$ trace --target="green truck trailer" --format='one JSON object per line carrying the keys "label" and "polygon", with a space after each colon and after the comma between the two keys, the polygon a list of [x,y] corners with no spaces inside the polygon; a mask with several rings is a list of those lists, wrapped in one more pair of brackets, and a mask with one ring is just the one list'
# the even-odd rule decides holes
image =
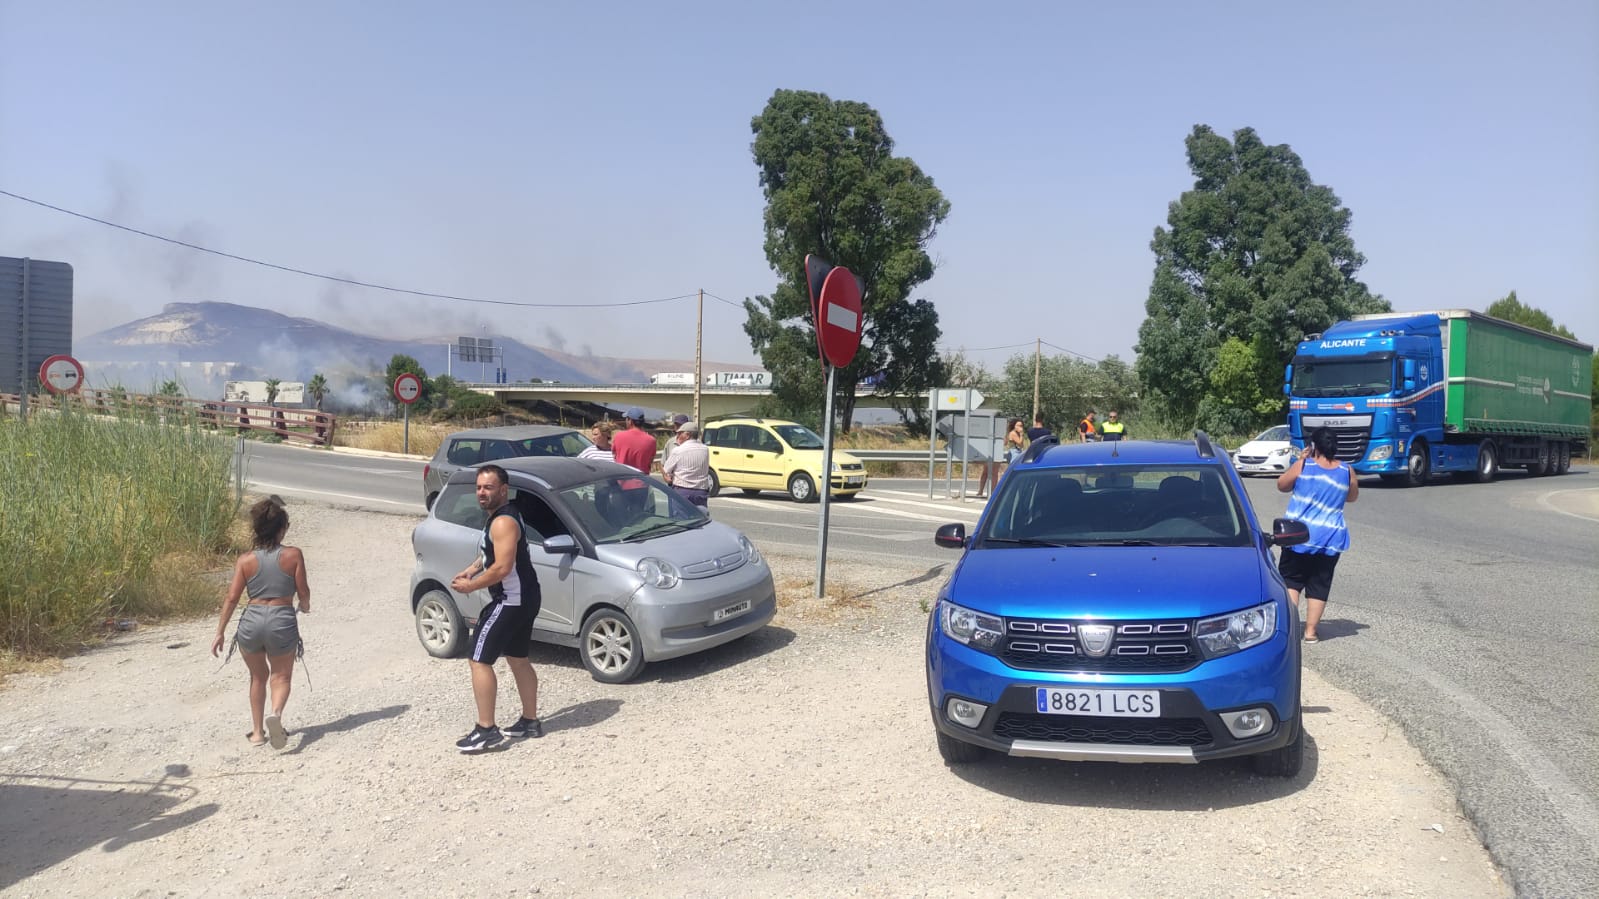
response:
{"label": "green truck trailer", "polygon": [[1573,455],[1587,454],[1590,435],[1593,347],[1466,309],[1359,316],[1299,343],[1286,380],[1292,433],[1299,440],[1316,427],[1329,427],[1337,438],[1339,456],[1357,471],[1420,486],[1436,473],[1458,472],[1486,482],[1506,467],[1523,468],[1536,475],[1565,473]]}

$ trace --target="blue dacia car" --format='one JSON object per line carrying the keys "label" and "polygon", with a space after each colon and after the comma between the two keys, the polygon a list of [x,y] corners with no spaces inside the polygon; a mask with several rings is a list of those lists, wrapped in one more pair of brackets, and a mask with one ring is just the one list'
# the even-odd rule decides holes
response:
{"label": "blue dacia car", "polygon": [[1188,763],[1249,754],[1261,774],[1293,777],[1301,768],[1300,644],[1297,617],[1273,561],[1271,549],[1308,540],[1304,524],[1282,518],[1264,532],[1229,460],[1201,431],[1193,441],[1129,441],[1060,446],[1051,437],[1035,442],[1005,475],[970,536],[961,523],[939,528],[936,543],[964,551],[931,612],[926,644],[926,667],[931,711],[941,754],[949,765],[976,761],[988,752],[1068,760]]}

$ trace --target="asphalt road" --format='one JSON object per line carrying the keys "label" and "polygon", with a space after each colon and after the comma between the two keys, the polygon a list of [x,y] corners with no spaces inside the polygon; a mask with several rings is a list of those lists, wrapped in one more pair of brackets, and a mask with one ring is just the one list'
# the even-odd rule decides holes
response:
{"label": "asphalt road", "polygon": [[[1353,548],[1340,565],[1320,643],[1306,648],[1307,665],[1386,712],[1456,786],[1462,805],[1521,895],[1599,895],[1599,579],[1599,473],[1581,467],[1566,477],[1533,479],[1515,473],[1487,486],[1440,480],[1422,489],[1392,488],[1370,479],[1349,511]],[[978,503],[945,498],[942,481],[930,500],[926,480],[877,480],[859,499],[832,504],[828,560],[924,559],[929,599],[957,555],[932,545],[932,530],[945,521],[976,522]],[[260,489],[385,512],[421,515],[420,462],[250,443],[247,478]],[[751,498],[729,491],[713,501],[713,513],[773,552],[815,554],[818,509],[773,493]],[[1268,521],[1287,507],[1270,478],[1247,482],[1257,513]]]}

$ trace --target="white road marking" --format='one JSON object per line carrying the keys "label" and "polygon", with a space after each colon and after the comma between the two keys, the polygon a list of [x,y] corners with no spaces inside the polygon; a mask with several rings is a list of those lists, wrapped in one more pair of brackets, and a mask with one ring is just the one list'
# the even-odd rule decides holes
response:
{"label": "white road marking", "polygon": [[[310,494],[333,497],[363,502],[375,502],[417,510],[421,505],[420,501],[416,502],[407,502],[393,501],[369,496],[323,491],[294,486],[282,485],[250,480],[249,483],[254,487],[291,494]],[[418,515],[424,514],[421,510]]]}
{"label": "white road marking", "polygon": [[1566,490],[1554,491],[1541,494],[1537,498],[1539,504],[1550,511],[1591,522],[1599,522],[1599,518],[1559,508],[1551,502],[1551,497],[1571,493],[1587,493],[1599,491],[1599,488],[1582,488]]}

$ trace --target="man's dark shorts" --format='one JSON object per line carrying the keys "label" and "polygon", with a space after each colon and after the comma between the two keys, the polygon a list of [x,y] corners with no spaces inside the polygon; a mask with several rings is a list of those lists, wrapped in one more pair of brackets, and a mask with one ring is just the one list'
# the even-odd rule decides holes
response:
{"label": "man's dark shorts", "polygon": [[538,611],[537,605],[505,606],[497,601],[492,601],[483,609],[471,638],[471,661],[491,665],[501,657],[528,658],[530,651],[532,626]]}
{"label": "man's dark shorts", "polygon": [[1306,597],[1326,601],[1329,597],[1334,571],[1340,557],[1338,554],[1302,553],[1285,548],[1280,551],[1279,572],[1288,587],[1302,591]]}
{"label": "man's dark shorts", "polygon": [[702,508],[708,508],[708,491],[703,489],[688,488],[676,487],[677,492],[692,505]]}

